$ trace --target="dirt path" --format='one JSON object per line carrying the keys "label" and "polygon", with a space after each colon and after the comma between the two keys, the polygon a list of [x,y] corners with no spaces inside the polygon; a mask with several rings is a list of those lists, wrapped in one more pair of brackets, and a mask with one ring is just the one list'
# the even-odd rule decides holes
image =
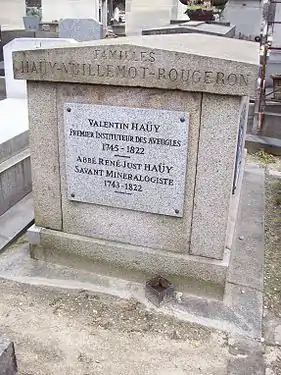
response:
{"label": "dirt path", "polygon": [[15,342],[20,371],[20,375],[122,375],[179,375],[183,374],[194,375],[227,375],[228,350],[224,335],[201,327],[145,311],[139,303],[132,301],[127,301],[103,295],[94,295],[84,291],[79,292],[58,290],[29,286],[1,280],[0,285],[0,328]]}

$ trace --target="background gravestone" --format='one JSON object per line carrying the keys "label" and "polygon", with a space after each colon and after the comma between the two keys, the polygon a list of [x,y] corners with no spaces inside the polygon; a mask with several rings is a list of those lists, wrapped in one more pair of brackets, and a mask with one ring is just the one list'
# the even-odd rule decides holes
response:
{"label": "background gravestone", "polygon": [[102,38],[102,24],[97,21],[93,19],[62,19],[59,24],[59,38],[72,38],[78,41],[84,41],[97,40]]}
{"label": "background gravestone", "polygon": [[4,46],[4,57],[5,71],[6,89],[6,93],[8,98],[26,98],[26,83],[22,81],[16,80],[15,81],[13,73],[12,54],[14,51],[29,50],[41,48],[46,48],[71,43],[75,43],[75,40],[52,38],[17,38],[12,41]]}

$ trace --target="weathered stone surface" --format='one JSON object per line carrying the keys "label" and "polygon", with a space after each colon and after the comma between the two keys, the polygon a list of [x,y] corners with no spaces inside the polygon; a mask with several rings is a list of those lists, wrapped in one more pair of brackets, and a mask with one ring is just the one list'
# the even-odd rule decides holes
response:
{"label": "weathered stone surface", "polygon": [[195,200],[193,215],[191,246],[190,250],[192,254],[210,257],[218,259],[222,259],[225,247],[230,200],[231,198],[236,148],[236,143],[238,130],[239,110],[241,98],[237,97],[225,97],[223,101],[218,101],[217,96],[213,95],[204,94],[203,98],[201,124],[197,170]]}
{"label": "weathered stone surface", "polygon": [[[242,96],[254,93],[257,69],[254,44],[199,35],[181,36],[173,36],[120,39],[47,50],[15,53],[15,77],[28,80],[30,126],[36,221],[36,225],[42,227],[40,233],[41,243],[32,244],[33,255],[49,260],[69,262],[75,266],[81,263],[94,267],[98,264],[107,264],[116,270],[123,267],[136,272],[198,279],[223,286],[229,261],[229,250],[225,249],[234,171],[241,102]],[[76,201],[69,190],[67,171],[69,167],[68,146],[66,141],[65,114],[67,102],[76,108],[102,107],[116,106],[116,114],[141,109],[175,111],[190,114],[189,133],[185,135],[188,148],[187,154],[188,166],[185,178],[185,194],[182,215],[175,217],[139,208],[132,210],[127,204],[106,206],[95,200]],[[75,152],[81,151],[81,157],[91,157],[85,147],[78,147]],[[251,321],[249,330],[254,334],[259,330],[259,324]],[[90,185],[82,180],[77,189],[84,189],[85,196]],[[72,118],[73,129],[79,129],[80,122]],[[173,133],[174,119],[170,124]]]}
{"label": "weathered stone surface", "polygon": [[32,174],[34,198],[35,216],[35,220],[37,225],[47,226],[57,230],[61,230],[62,226],[60,180],[58,156],[59,152],[58,147],[58,131],[55,125],[57,121],[56,104],[56,90],[55,85],[46,83],[42,85],[38,83],[33,82],[28,85],[28,91],[30,142]]}
{"label": "weathered stone surface", "polygon": [[6,338],[2,336],[0,338],[0,374],[3,375],[16,375],[17,373],[17,365],[15,353],[14,344],[11,342]]}
{"label": "weathered stone surface", "polygon": [[51,50],[23,51],[14,53],[14,73],[16,79],[22,79],[40,81],[67,82],[140,87],[170,89],[177,89],[185,91],[198,91],[216,93],[223,95],[251,95],[255,93],[258,68],[258,49],[255,43],[204,35],[191,34],[189,35],[173,35],[124,38],[99,41],[61,49],[57,48]]}

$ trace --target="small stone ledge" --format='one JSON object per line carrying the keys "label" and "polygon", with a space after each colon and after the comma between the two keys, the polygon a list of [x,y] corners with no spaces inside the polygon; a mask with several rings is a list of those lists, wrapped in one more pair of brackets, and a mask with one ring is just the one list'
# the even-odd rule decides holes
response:
{"label": "small stone ledge", "polygon": [[18,374],[17,369],[17,364],[14,345],[12,341],[11,343],[6,337],[0,336],[0,374],[3,375],[14,375]]}

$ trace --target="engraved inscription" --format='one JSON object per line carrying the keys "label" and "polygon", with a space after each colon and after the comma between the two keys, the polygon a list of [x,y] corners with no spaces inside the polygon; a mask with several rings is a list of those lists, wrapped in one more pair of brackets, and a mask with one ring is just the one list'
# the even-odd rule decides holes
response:
{"label": "engraved inscription", "polygon": [[173,111],[126,108],[70,103],[66,103],[65,109],[66,162],[67,168],[68,193],[69,199],[79,201],[105,205],[180,217],[183,216],[184,193],[187,157],[188,131],[189,114]]}
{"label": "engraved inscription", "polygon": [[152,77],[158,80],[166,80],[172,82],[181,82],[185,83],[213,85],[215,84],[220,85],[234,86],[235,85],[248,86],[249,82],[249,75],[245,75],[237,73],[226,74],[222,72],[204,71],[197,69],[184,69],[168,68],[149,66],[137,66],[121,65],[85,63],[82,64],[70,62],[66,63],[61,63],[42,60],[44,61],[37,62],[21,61],[21,73],[36,73],[41,75],[52,74],[56,72],[61,72],[67,75],[72,76],[81,75],[87,77],[113,78],[120,79],[148,79]]}

